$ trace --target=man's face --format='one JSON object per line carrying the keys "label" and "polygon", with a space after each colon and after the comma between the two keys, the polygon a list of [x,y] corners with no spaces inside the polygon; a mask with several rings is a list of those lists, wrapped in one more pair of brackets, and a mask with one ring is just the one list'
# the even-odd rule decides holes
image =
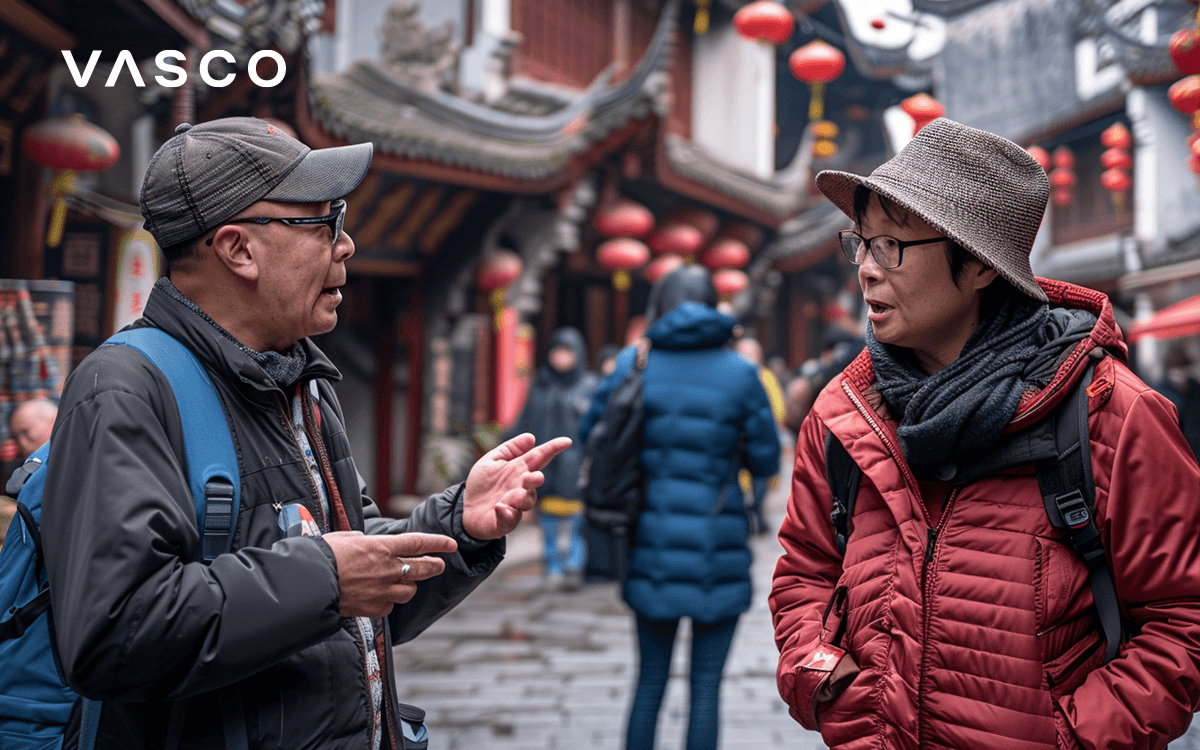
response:
{"label": "man's face", "polygon": [[577,360],[574,350],[566,346],[556,346],[551,349],[548,354],[548,361],[552,368],[561,373],[567,372],[574,368]]}
{"label": "man's face", "polygon": [[14,410],[10,422],[10,429],[19,449],[19,454],[22,458],[28,456],[43,444],[50,439],[55,417],[55,411],[53,407],[30,404]]}
{"label": "man's face", "polygon": [[[331,228],[322,224],[297,226],[273,222],[265,225],[247,225],[257,242],[259,275],[256,289],[270,349],[284,350],[303,337],[332,331],[337,322],[336,310],[342,299],[340,289],[346,282],[345,261],[354,254],[354,243],[344,231],[333,243]],[[289,217],[318,217],[331,213],[331,203],[289,204],[263,201],[250,207],[240,216]]]}

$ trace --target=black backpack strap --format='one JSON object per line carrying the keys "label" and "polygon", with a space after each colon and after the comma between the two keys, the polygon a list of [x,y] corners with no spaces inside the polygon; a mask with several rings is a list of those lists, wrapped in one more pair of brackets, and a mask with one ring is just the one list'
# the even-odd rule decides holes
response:
{"label": "black backpack strap", "polygon": [[833,503],[830,516],[839,553],[844,555],[850,531],[850,522],[853,516],[862,472],[841,443],[831,432],[827,432],[825,442],[827,479],[831,491]]}
{"label": "black backpack strap", "polygon": [[[29,626],[50,607],[50,597],[48,588],[43,588],[37,595],[24,605],[14,610],[7,619],[0,623],[0,642],[21,637]],[[16,509],[34,545],[35,573],[35,580],[40,580],[44,566],[43,549],[38,525],[29,509],[19,500],[16,504]]]}
{"label": "black backpack strap", "polygon": [[1107,562],[1101,536],[1094,520],[1094,480],[1092,472],[1088,426],[1088,392],[1095,366],[1094,359],[1053,418],[1057,458],[1038,467],[1038,480],[1048,516],[1053,526],[1064,532],[1073,550],[1083,560],[1089,571],[1089,583],[1106,641],[1105,662],[1111,661],[1117,654],[1122,637],[1121,613],[1113,581]]}

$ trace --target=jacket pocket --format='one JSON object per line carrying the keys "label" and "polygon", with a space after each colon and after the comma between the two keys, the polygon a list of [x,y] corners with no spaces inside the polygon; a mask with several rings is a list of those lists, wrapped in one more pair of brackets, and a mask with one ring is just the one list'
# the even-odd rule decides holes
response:
{"label": "jacket pocket", "polygon": [[1105,651],[1103,638],[1095,631],[1088,633],[1059,656],[1045,664],[1045,671],[1057,736],[1057,747],[1061,750],[1081,750],[1082,746],[1075,737],[1061,708],[1061,699],[1075,691],[1092,671],[1103,665]]}

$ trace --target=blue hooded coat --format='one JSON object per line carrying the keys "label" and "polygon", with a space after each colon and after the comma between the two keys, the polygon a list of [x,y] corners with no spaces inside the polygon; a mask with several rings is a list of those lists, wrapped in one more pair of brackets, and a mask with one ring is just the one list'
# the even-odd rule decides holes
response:
{"label": "blue hooded coat", "polygon": [[[736,472],[744,466],[757,477],[771,476],[779,471],[780,445],[770,406],[755,366],[724,346],[732,336],[735,320],[705,305],[687,301],[659,318],[646,333],[653,345],[643,377],[644,407],[642,462],[647,472],[646,506],[641,513],[631,551],[628,577],[624,585],[624,599],[635,612],[650,619],[674,619],[685,616],[704,623],[735,618],[749,608],[751,599],[749,527]],[[615,371],[602,382],[581,425],[581,444],[601,416],[611,393],[631,369],[636,350],[632,346],[620,353]]]}

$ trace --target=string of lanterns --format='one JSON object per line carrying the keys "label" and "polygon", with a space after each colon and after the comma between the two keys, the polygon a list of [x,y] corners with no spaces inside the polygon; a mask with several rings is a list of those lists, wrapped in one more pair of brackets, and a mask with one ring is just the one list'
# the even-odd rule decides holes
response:
{"label": "string of lanterns", "polygon": [[[1187,141],[1189,149],[1188,167],[1194,173],[1200,176],[1200,9],[1198,9],[1196,20],[1192,27],[1180,30],[1171,37],[1168,47],[1171,58],[1176,67],[1185,77],[1174,83],[1168,90],[1168,98],[1173,106],[1182,113],[1191,116],[1192,132]],[[1190,0],[1195,4],[1198,0]]]}
{"label": "string of lanterns", "polygon": [[1125,194],[1133,184],[1129,172],[1133,164],[1132,157],[1129,152],[1132,142],[1131,134],[1123,123],[1116,122],[1101,133],[1101,144],[1107,149],[1101,154],[1100,163],[1103,170],[1100,179],[1101,185],[1111,192],[1118,216],[1123,215],[1125,208]]}

